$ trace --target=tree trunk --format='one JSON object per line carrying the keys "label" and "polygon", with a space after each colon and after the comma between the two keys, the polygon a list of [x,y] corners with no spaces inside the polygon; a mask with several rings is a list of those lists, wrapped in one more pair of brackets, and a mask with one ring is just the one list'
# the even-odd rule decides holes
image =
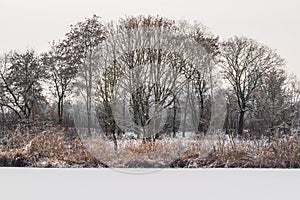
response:
{"label": "tree trunk", "polygon": [[177,137],[176,136],[176,121],[177,107],[176,101],[175,97],[176,98],[174,95],[174,99],[173,106],[174,106],[173,109],[173,117],[172,124],[173,134],[173,138]]}
{"label": "tree trunk", "polygon": [[5,125],[6,123],[5,118],[5,114],[3,106],[1,106],[2,122],[2,131],[6,130],[5,129]]}
{"label": "tree trunk", "polygon": [[230,127],[229,122],[229,114],[230,116],[229,108],[229,104],[227,104],[226,109],[226,115],[224,123],[224,125],[223,129],[225,130],[225,134],[231,135],[230,134],[230,130],[229,132]]}
{"label": "tree trunk", "polygon": [[92,135],[91,132],[91,126],[92,104],[92,99],[91,101],[92,95],[92,68],[91,64],[92,66],[91,58],[91,54],[90,52],[89,59],[89,63],[90,65],[88,67],[88,74],[89,72],[88,79],[88,89],[87,102],[87,106],[88,122],[88,136],[90,137]]}
{"label": "tree trunk", "polygon": [[90,94],[91,96],[90,92],[88,92],[86,105],[87,113],[87,132],[88,130],[87,134],[89,138],[91,135],[91,98]]}
{"label": "tree trunk", "polygon": [[184,112],[183,127],[182,133],[182,137],[185,137],[186,133],[185,135],[186,129],[186,124],[187,112],[187,108],[189,100],[190,87],[188,86],[190,85],[188,82],[187,87],[187,93],[185,103]]}
{"label": "tree trunk", "polygon": [[117,137],[116,136],[114,132],[113,135],[113,140],[114,146],[114,150],[117,151],[118,149]]}
{"label": "tree trunk", "polygon": [[63,115],[63,98],[59,97],[57,107],[58,105],[58,124],[61,125],[62,125]]}
{"label": "tree trunk", "polygon": [[114,150],[117,151],[118,149],[118,144],[116,134],[116,125],[114,121],[111,127],[111,132],[114,145]]}
{"label": "tree trunk", "polygon": [[244,126],[244,121],[245,111],[240,111],[239,118],[238,131],[238,135],[242,135],[243,134]]}

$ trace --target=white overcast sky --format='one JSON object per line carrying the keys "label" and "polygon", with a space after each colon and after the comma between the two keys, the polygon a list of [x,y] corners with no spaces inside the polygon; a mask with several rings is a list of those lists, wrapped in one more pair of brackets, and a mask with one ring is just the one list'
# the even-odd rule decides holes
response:
{"label": "white overcast sky", "polygon": [[237,35],[241,35],[253,38],[277,50],[280,55],[287,60],[287,67],[289,71],[295,73],[300,77],[299,44],[300,46],[300,0],[0,0],[0,54],[12,50],[24,50],[28,48],[33,48],[39,52],[46,51],[49,47],[49,42],[63,38],[64,34],[69,31],[70,25],[82,20],[95,14],[101,16],[104,21],[113,20],[126,16],[144,14],[159,15],[173,19],[186,19],[192,21],[200,21],[210,29],[210,31],[224,39]]}

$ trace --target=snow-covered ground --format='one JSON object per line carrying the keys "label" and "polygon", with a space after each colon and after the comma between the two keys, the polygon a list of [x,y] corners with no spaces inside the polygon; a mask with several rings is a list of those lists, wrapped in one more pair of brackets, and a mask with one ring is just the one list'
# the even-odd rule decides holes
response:
{"label": "snow-covered ground", "polygon": [[[60,199],[64,200],[105,199],[118,199],[122,200],[147,199],[151,200],[158,199],[178,199],[182,200],[187,199],[213,199],[248,200],[269,199],[273,200],[292,199],[298,199],[299,195],[300,174],[300,170],[267,170],[213,169],[199,169],[195,170],[179,169],[174,170],[166,169],[150,173],[135,175],[128,173],[121,173],[115,170],[109,169],[39,169],[17,168],[1,168],[0,171],[1,182],[0,183],[1,199],[44,200],[56,200]],[[136,169],[131,169],[133,173]]]}

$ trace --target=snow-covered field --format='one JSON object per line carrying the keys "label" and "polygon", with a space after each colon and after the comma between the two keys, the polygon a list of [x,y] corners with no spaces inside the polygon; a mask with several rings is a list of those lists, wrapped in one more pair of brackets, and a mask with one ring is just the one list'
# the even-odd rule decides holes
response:
{"label": "snow-covered field", "polygon": [[[268,199],[272,200],[293,199],[298,199],[299,195],[300,175],[300,170],[261,170],[221,169],[173,170],[167,169],[161,170],[154,173],[147,173],[138,175],[134,175],[127,173],[121,173],[112,169],[41,169],[19,168],[0,168],[0,174],[1,180],[0,185],[1,199],[44,200],[56,200],[60,199],[64,200],[105,199],[119,199],[123,200],[128,199],[132,200],[137,199],[172,199],[188,200],[191,199],[210,199],[251,200]],[[131,169],[133,173],[137,169]]]}

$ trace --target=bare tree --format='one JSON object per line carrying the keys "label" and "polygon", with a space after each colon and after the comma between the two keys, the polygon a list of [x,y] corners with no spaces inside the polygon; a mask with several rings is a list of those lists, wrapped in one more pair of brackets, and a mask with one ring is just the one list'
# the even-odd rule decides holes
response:
{"label": "bare tree", "polygon": [[236,133],[237,128],[238,130],[238,123],[239,109],[236,96],[234,92],[235,91],[233,91],[226,89],[226,105],[227,103],[226,110],[226,116],[224,125],[225,133],[229,135],[237,134]]}
{"label": "bare tree", "polygon": [[[159,49],[147,49],[149,47],[146,41],[143,47],[143,39],[146,39],[145,34],[141,31],[150,28],[165,28],[169,30],[172,26],[173,22],[160,17],[142,16],[136,17],[138,18],[132,17],[125,19],[121,19],[118,25],[111,24],[109,29],[110,38],[116,38],[114,39],[109,39],[106,43],[105,50],[107,53],[105,56],[111,59],[102,59],[106,62],[101,72],[102,77],[99,82],[103,83],[98,86],[98,93],[101,97],[101,101],[105,104],[106,110],[110,113],[103,114],[112,119],[112,109],[109,107],[113,104],[112,97],[116,92],[117,82],[122,78],[125,80],[133,80],[135,83],[126,82],[127,85],[120,86],[127,91],[130,98],[123,101],[131,102],[133,117],[134,122],[142,127],[149,123],[149,110],[150,112],[149,98],[150,94],[155,94],[157,98],[153,98],[157,100],[159,93],[163,91],[161,87],[159,90],[159,82],[154,83],[153,79],[154,77],[151,78],[152,81],[151,86],[148,84],[141,84],[143,78],[150,78],[148,75],[144,76],[143,75],[144,71],[146,73],[150,70],[158,76],[159,71],[153,66],[149,66],[152,64],[158,64],[160,58],[162,54]],[[138,44],[136,43],[142,44],[137,49],[130,49],[130,45]],[[143,72],[136,70],[139,66],[146,65]],[[111,120],[111,125],[115,128],[115,121]],[[134,32],[138,32],[142,35],[135,34],[131,35],[129,34]]]}
{"label": "bare tree", "polygon": [[82,22],[78,22],[75,26],[71,26],[71,30],[66,34],[66,38],[56,44],[52,44],[52,49],[46,54],[43,55],[45,65],[51,66],[49,67],[51,82],[54,82],[54,94],[57,98],[57,103],[58,121],[60,125],[63,121],[64,105],[65,96],[70,93],[76,84],[77,92],[84,98],[84,102],[86,106],[87,118],[88,135],[90,135],[91,119],[91,106],[92,104],[91,95],[93,80],[93,74],[92,70],[93,64],[91,61],[93,52],[97,45],[104,39],[103,32],[103,26],[99,21],[99,17],[93,15],[93,17]]}
{"label": "bare tree", "polygon": [[[270,132],[268,133],[273,134],[278,130],[282,129],[286,121],[284,118],[285,113],[289,106],[287,102],[286,94],[287,78],[285,71],[281,68],[273,68],[263,76],[261,82],[256,91],[254,91],[253,98],[250,103],[251,114],[251,121],[255,120],[257,122],[261,121],[261,127],[256,122],[256,128],[259,134],[265,134],[262,132]],[[254,128],[254,126],[251,127]]]}
{"label": "bare tree", "polygon": [[[195,98],[194,107],[197,106],[199,111],[199,121],[197,127],[197,133],[201,132],[206,133],[208,129],[210,117],[211,109],[211,103],[212,93],[216,84],[215,83],[213,75],[213,71],[217,68],[211,61],[215,61],[219,53],[219,38],[208,32],[205,26],[199,23],[192,24],[186,21],[180,21],[178,24],[179,30],[182,34],[196,42],[200,46],[204,48],[209,59],[204,61],[209,61],[205,64],[208,66],[198,70],[199,66],[195,65],[190,65],[190,71],[192,71],[190,79],[191,80],[187,87],[188,93],[194,93]],[[189,94],[186,97],[185,103],[189,102]],[[186,110],[184,112],[186,115]],[[187,108],[185,105],[185,109]],[[200,64],[204,63],[197,63]]]}
{"label": "bare tree", "polygon": [[299,79],[294,75],[292,75],[287,78],[287,84],[285,88],[286,98],[286,103],[289,105],[287,110],[286,110],[284,115],[286,120],[288,123],[287,125],[289,129],[293,131],[298,129],[298,133],[299,133],[300,121],[300,84]]}
{"label": "bare tree", "polygon": [[[86,126],[88,131],[86,135],[91,136],[92,112],[92,94],[94,82],[94,69],[95,65],[92,58],[94,52],[97,47],[105,38],[105,31],[103,26],[99,20],[98,16],[94,15],[92,18],[88,18],[83,21],[71,26],[71,30],[66,34],[66,38],[59,43],[57,47],[59,51],[59,55],[63,60],[63,64],[68,67],[66,69],[71,74],[65,74],[70,77],[65,77],[65,83],[59,85],[61,86],[65,86],[69,85],[69,81],[73,78],[76,70],[76,80],[74,84],[78,94],[85,105],[86,111],[87,122]],[[60,96],[63,96],[62,92],[60,92]],[[66,89],[61,87],[62,91]]]}
{"label": "bare tree", "polygon": [[28,50],[24,53],[13,52],[4,56],[1,63],[2,67],[1,68],[0,76],[1,80],[2,100],[0,103],[2,106],[7,108],[12,111],[21,119],[25,118],[27,119],[32,115],[34,118],[35,113],[33,112],[36,105],[40,102],[45,100],[42,94],[41,82],[45,76],[45,70],[41,64],[39,58],[35,54],[33,50]]}
{"label": "bare tree", "polygon": [[[114,118],[113,113],[112,106],[113,96],[117,82],[121,75],[121,68],[116,64],[115,58],[111,59],[109,57],[110,55],[101,50],[99,50],[96,60],[100,61],[97,65],[99,70],[96,70],[98,76],[96,82],[95,100],[97,116],[99,123],[100,127],[106,136],[107,136],[114,141],[114,147],[116,151],[118,147],[116,133],[120,134],[120,130],[117,125]],[[124,118],[128,116],[123,115]],[[109,52],[113,54],[115,52]]]}
{"label": "bare tree", "polygon": [[238,134],[242,134],[244,127],[244,120],[245,114],[248,110],[249,106],[249,102],[253,97],[253,93],[258,87],[261,83],[262,77],[268,72],[272,69],[276,67],[280,67],[284,64],[284,60],[273,50],[268,47],[253,40],[243,37],[235,37],[226,41],[221,44],[221,50],[220,63],[224,77],[230,84],[237,98],[239,110]]}
{"label": "bare tree", "polygon": [[53,95],[55,96],[57,105],[57,114],[58,124],[62,125],[63,119],[64,108],[65,98],[72,92],[74,80],[76,76],[77,72],[77,67],[68,63],[64,54],[63,53],[61,47],[63,46],[60,44],[53,44],[49,52],[41,55],[42,63],[47,67],[48,71],[48,83]]}
{"label": "bare tree", "polygon": [[[175,99],[179,99],[180,92],[187,83],[196,69],[204,64],[204,48],[198,48],[200,45],[193,39],[180,32],[173,21],[159,17],[143,16],[136,17],[131,17],[120,21],[119,25],[111,25],[110,36],[103,46],[107,53],[103,57],[108,55],[111,59],[105,62],[104,68],[101,74],[106,76],[118,73],[114,78],[113,84],[109,88],[114,88],[110,96],[117,96],[123,101],[116,103],[122,106],[122,102],[129,103],[128,107],[124,106],[129,109],[128,114],[132,119],[134,123],[130,126],[135,131],[141,135],[146,135],[151,132],[153,135],[156,131],[147,129],[151,127],[157,130],[160,127],[154,127],[160,119],[159,114],[162,110],[173,107],[171,125],[174,136],[177,132],[174,124],[180,108]],[[105,81],[102,77],[102,89],[99,85],[99,91],[103,94],[106,85]],[[115,103],[111,101],[111,106]],[[116,71],[111,69],[118,69]]]}

